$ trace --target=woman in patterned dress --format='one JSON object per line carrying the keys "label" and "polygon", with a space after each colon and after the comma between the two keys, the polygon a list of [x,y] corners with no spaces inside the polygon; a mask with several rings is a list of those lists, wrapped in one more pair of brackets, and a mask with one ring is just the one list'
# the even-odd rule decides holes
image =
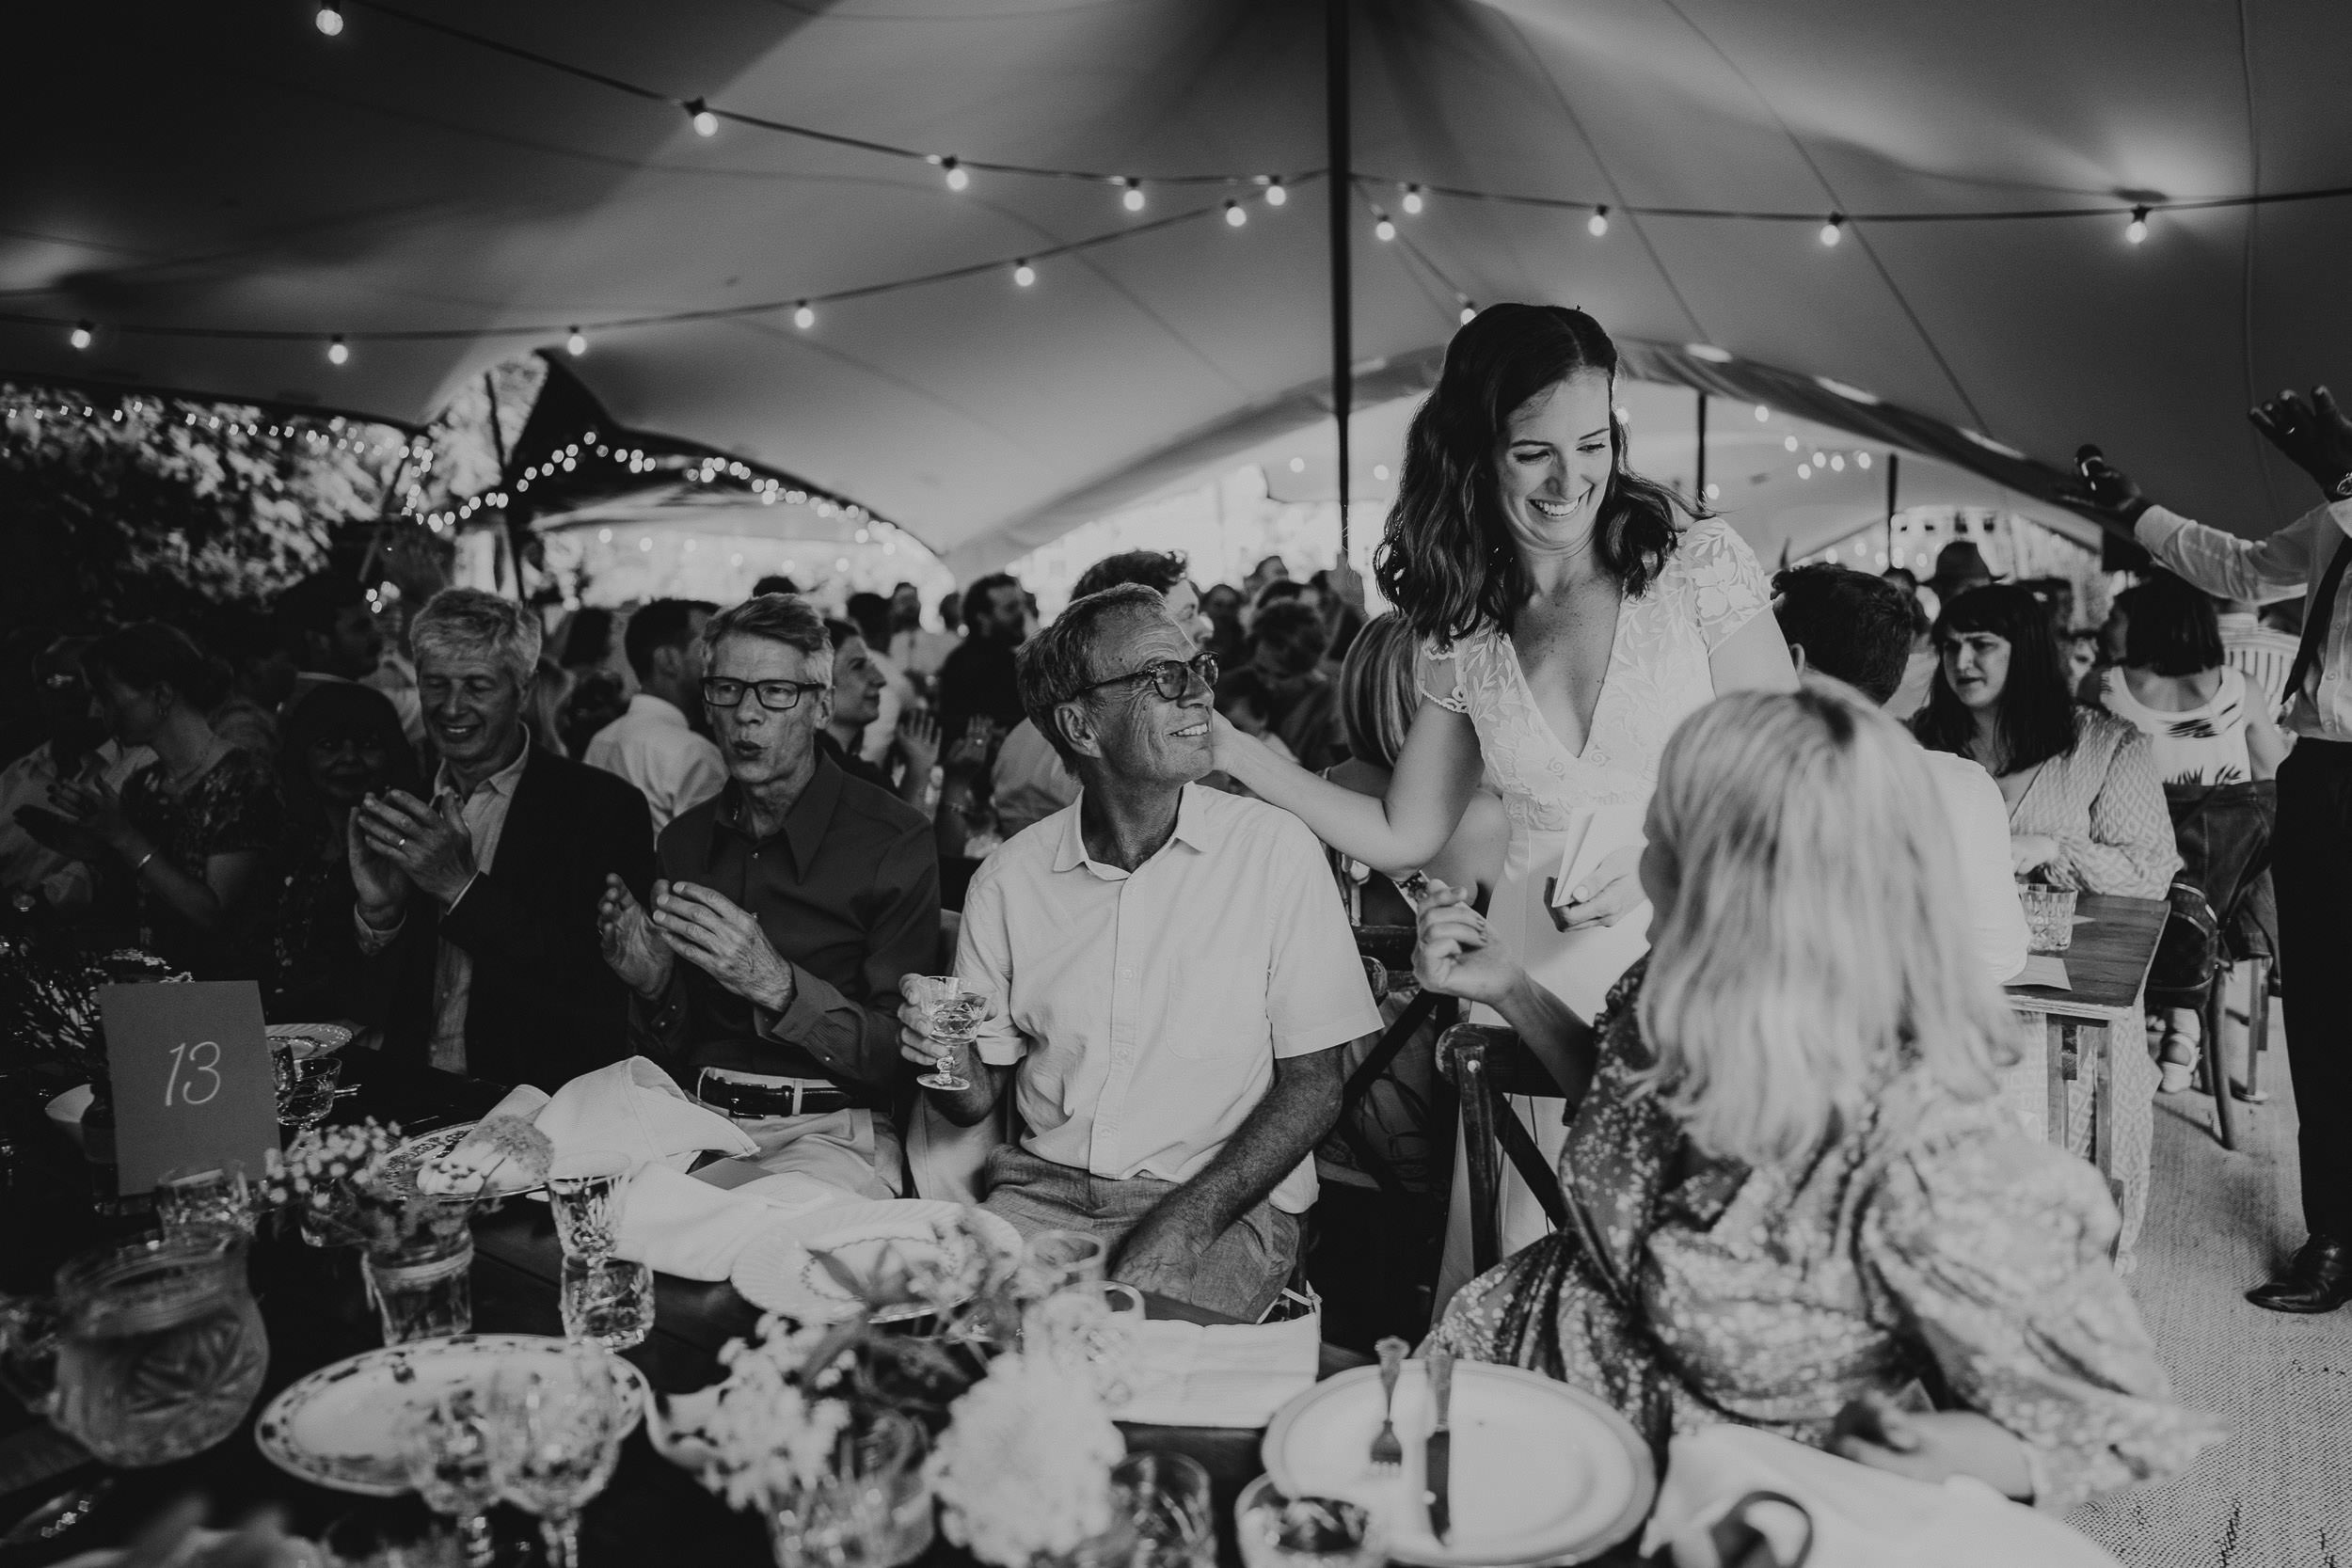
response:
{"label": "woman in patterned dress", "polygon": [[1422,913],[1416,968],[1426,986],[1491,1005],[1532,1043],[1541,1039],[1574,1062],[1580,1098],[1562,1166],[1572,1225],[1482,1275],[1455,1297],[1432,1337],[1462,1354],[1537,1369],[1610,1399],[1660,1453],[1676,1433],[1725,1420],[1753,1425],[1926,1481],[1966,1473],[2010,1496],[2061,1510],[2090,1492],[2169,1475],[2218,1434],[2211,1422],[2172,1403],[2164,1370],[2107,1255],[2119,1217],[2094,1171],[2017,1130],[1993,1093],[2009,1030],[2005,1004],[1973,958],[1952,886],[1955,851],[1941,817],[1908,808],[1934,792],[1923,762],[1890,720],[1843,686],[1816,679],[1796,694],[1746,692],[1713,701],[1677,729],[1661,760],[1640,870],[1650,902],[1650,955],[1621,982],[1596,1027],[1530,978],[1449,893]]}
{"label": "woman in patterned dress", "polygon": [[[1999,584],[1971,590],[1947,604],[1935,632],[1942,661],[1926,707],[1912,721],[1921,744],[1972,758],[1993,774],[2009,806],[2013,865],[2020,879],[2093,893],[2163,899],[2183,864],[2148,737],[2119,718],[2074,704],[2048,609],[2021,586]],[[2109,1032],[2115,1115],[2110,1167],[2122,1189],[2122,1257],[2130,1259],[2145,1214],[2159,1071],[2146,1045],[2145,1024],[2136,1011]],[[2089,1151],[2093,1086],[2085,1073],[2072,1086],[2068,1147]]]}
{"label": "woman in patterned dress", "polygon": [[[1642,809],[1674,724],[1722,690],[1794,687],[1794,669],[1769,614],[1766,578],[1748,547],[1725,527],[1625,466],[1626,429],[1614,414],[1615,345],[1589,314],[1557,307],[1501,304],[1483,311],[1451,341],[1438,386],[1414,418],[1375,569],[1382,592],[1423,643],[1421,705],[1384,798],[1358,795],[1279,761],[1220,721],[1214,724],[1218,766],[1263,798],[1294,812],[1340,852],[1392,875],[1425,865],[1441,850],[1481,783],[1503,802],[1511,839],[1488,913],[1498,942],[1588,1018],[1645,945],[1636,865]],[[1498,1229],[1506,1252],[1540,1238],[1548,1224],[1526,1187],[1507,1172]],[[1458,1154],[1439,1303],[1470,1275],[1468,1188]],[[1557,1101],[1524,1109],[1548,1154],[1556,1155],[1565,1132]]]}

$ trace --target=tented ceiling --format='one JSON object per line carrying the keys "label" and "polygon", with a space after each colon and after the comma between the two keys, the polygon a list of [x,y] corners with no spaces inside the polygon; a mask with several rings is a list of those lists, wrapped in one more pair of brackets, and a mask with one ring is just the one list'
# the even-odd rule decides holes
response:
{"label": "tented ceiling", "polygon": [[[0,373],[138,385],[421,420],[485,365],[584,327],[590,350],[572,366],[622,424],[718,447],[856,499],[965,566],[1005,556],[1182,461],[1312,420],[1327,361],[1321,0],[732,0],[653,6],[601,0],[351,0],[340,37],[323,37],[305,0],[203,7],[130,1],[11,18],[8,178],[0,183]],[[2300,509],[2305,487],[2245,426],[2249,402],[2352,367],[2344,280],[2352,201],[2166,211],[2164,202],[2352,184],[2352,7],[2336,0],[1982,0],[1971,5],[1821,0],[1358,0],[1354,12],[1356,355],[1410,385],[1454,328],[1460,295],[1574,302],[1660,352],[1647,373],[1693,370],[1674,348],[1702,342],[1795,384],[1823,377],[1883,401],[1843,404],[1858,417],[1899,414],[2058,465],[2091,438],[2176,506],[2253,532]],[[1130,214],[1106,183],[977,170],[960,194],[932,164],[727,120],[705,139],[675,103],[701,96],[719,109],[940,155],[1141,176],[1148,205]],[[1398,211],[1403,182],[1613,205],[1608,235],[1588,235],[1583,213],[1433,194],[1418,217]],[[1831,248],[1818,222],[1633,215],[1643,206],[1857,215]],[[2099,215],[2030,221],[1895,222],[1914,214],[2090,206]],[[1162,183],[1168,177],[1279,174],[1296,190],[1278,212],[1250,185]],[[2124,244],[2122,209],[2155,203],[2147,244]],[[969,276],[853,297],[826,297],[961,267]],[[1399,214],[1396,243],[1373,237],[1371,203]],[[96,341],[76,353],[65,329],[87,318]]]}

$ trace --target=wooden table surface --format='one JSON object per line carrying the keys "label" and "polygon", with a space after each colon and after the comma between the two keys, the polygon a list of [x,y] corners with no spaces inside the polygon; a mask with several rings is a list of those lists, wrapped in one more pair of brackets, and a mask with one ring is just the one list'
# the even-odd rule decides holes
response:
{"label": "wooden table surface", "polygon": [[2071,948],[2058,957],[2064,963],[2072,990],[2012,986],[2006,989],[2012,1006],[2075,1017],[2113,1016],[2137,1006],[2170,907],[2165,900],[2086,894],[2077,900],[2076,913],[2089,921],[2075,927]]}

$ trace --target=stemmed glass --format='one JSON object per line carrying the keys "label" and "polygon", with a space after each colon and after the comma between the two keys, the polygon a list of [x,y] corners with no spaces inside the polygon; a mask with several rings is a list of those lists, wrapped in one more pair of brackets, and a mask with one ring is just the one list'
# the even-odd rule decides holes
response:
{"label": "stemmed glass", "polygon": [[593,1345],[576,1342],[554,1365],[501,1374],[493,1387],[493,1431],[500,1491],[508,1501],[539,1518],[549,1568],[579,1568],[579,1514],[610,1481],[628,1424],[628,1403],[623,1375],[610,1354]]}
{"label": "stemmed glass", "polygon": [[972,1086],[958,1069],[963,1049],[974,1039],[985,1009],[985,997],[952,975],[917,976],[917,1001],[924,1013],[928,1037],[950,1048],[930,1071],[914,1079],[923,1087],[960,1092]]}
{"label": "stemmed glass", "polygon": [[492,1568],[497,1550],[485,1513],[501,1493],[492,1416],[473,1388],[452,1385],[413,1414],[405,1431],[403,1448],[411,1481],[428,1509],[455,1520],[466,1568]]}

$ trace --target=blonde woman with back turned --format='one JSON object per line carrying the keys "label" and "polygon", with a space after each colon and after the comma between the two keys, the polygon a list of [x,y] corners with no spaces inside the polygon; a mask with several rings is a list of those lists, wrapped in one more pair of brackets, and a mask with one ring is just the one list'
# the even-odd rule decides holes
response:
{"label": "blonde woman with back turned", "polygon": [[[2108,1257],[2119,1217],[2095,1170],[2019,1132],[1992,1094],[2008,1026],[2000,996],[1971,955],[1944,819],[1908,805],[1934,797],[1925,763],[1892,721],[1843,685],[1815,678],[1796,694],[1738,693],[1710,702],[1678,727],[1662,756],[1639,875],[1651,905],[1650,950],[1588,1026],[1496,947],[1452,893],[1422,913],[1417,970],[1431,988],[1481,1002],[1576,1066],[1570,1134],[1561,1162],[1572,1223],[1476,1279],[1455,1297],[1433,1337],[1464,1355],[1532,1367],[1610,1399],[1659,1452],[1675,1433],[1725,1420],[1760,1427],[1919,1480],[1970,1474],[2009,1496],[2063,1509],[2091,1492],[2172,1474],[2218,1433],[2209,1421],[2172,1403],[2165,1372]],[[1912,1408],[1903,1393],[1923,1387],[1936,1408]]]}

